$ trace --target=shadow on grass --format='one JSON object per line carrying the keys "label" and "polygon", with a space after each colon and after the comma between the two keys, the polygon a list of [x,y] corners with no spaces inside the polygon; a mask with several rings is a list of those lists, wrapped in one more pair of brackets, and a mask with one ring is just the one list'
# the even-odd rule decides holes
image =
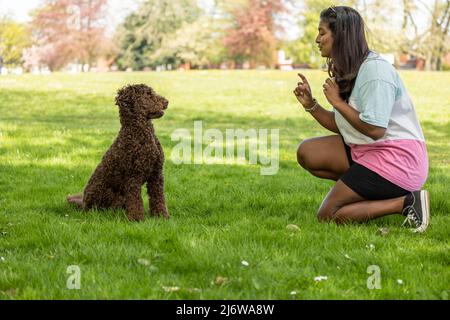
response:
{"label": "shadow on grass", "polygon": [[[120,127],[117,108],[114,104],[114,96],[97,95],[91,94],[77,95],[69,91],[50,91],[8,90],[2,89],[0,108],[3,122],[26,124],[27,127],[40,126],[44,128],[77,130],[78,134],[98,135],[98,130],[109,132],[112,140]],[[173,131],[180,128],[185,128],[193,132],[194,121],[203,121],[204,130],[211,128],[222,130],[229,129],[280,129],[280,137],[282,145],[286,142],[297,143],[306,138],[316,136],[333,134],[326,131],[314,120],[299,110],[298,115],[287,115],[283,118],[260,115],[260,107],[254,110],[255,114],[237,114],[222,112],[220,106],[212,110],[205,109],[204,111],[197,113],[182,105],[175,105],[170,107],[165,117],[153,122],[162,141],[167,141]],[[448,154],[448,147],[438,141],[447,141],[450,137],[450,125],[426,121],[422,123],[425,135],[430,144],[430,151],[434,154]],[[69,142],[74,144],[83,143],[82,138],[78,137]]]}
{"label": "shadow on grass", "polygon": [[[243,217],[252,214],[270,217],[279,216],[288,216],[294,218],[300,212],[310,211],[314,212],[321,195],[328,189],[328,184],[318,180],[310,181],[308,176],[300,173],[296,178],[286,184],[287,178],[296,172],[289,170],[278,175],[266,177],[259,175],[259,167],[209,165],[188,165],[178,166],[168,163],[165,168],[166,186],[166,195],[169,209],[173,216],[180,217],[194,215],[205,218],[215,214],[224,216],[228,212],[241,212]],[[80,193],[95,167],[79,165],[70,167],[59,165],[40,165],[36,164],[22,165],[12,165],[0,164],[1,182],[0,187],[2,208],[8,211],[22,211],[45,212],[62,216],[75,211],[66,201],[65,197],[69,194]],[[145,188],[141,188],[147,212],[148,212],[148,202]]]}
{"label": "shadow on grass", "polygon": [[[283,170],[277,176],[261,177],[258,168],[239,166],[205,165],[190,165],[178,166],[168,163],[165,170],[166,184],[166,196],[170,213],[176,219],[182,219],[196,217],[207,223],[207,219],[226,221],[228,215],[239,213],[242,219],[279,219],[301,223],[316,223],[316,211],[333,182],[313,178],[302,170]],[[69,214],[79,217],[86,217],[66,202],[66,195],[80,193],[94,168],[80,165],[70,168],[59,165],[8,165],[2,164],[0,168],[1,177],[0,192],[2,196],[0,202],[3,211],[11,213],[29,211],[41,214],[48,214],[64,217]],[[439,170],[432,170],[432,175],[439,176],[438,181],[431,179],[429,189],[432,195],[432,211],[435,216],[445,215],[450,205],[445,195],[439,192],[440,188],[450,184],[450,177]],[[88,214],[100,220],[117,219],[126,221],[125,213],[121,210],[115,211],[93,211]],[[398,226],[399,217],[389,217],[370,222],[371,225],[386,225]],[[143,187],[142,191],[147,217],[149,217],[147,196]]]}
{"label": "shadow on grass", "polygon": [[[45,124],[57,127],[77,128],[108,125],[118,127],[118,111],[114,103],[114,96],[110,96],[88,94],[82,95],[63,90],[43,92],[39,91],[3,89],[1,95],[0,109],[2,113],[2,121],[26,123],[31,125],[38,124]],[[166,131],[165,128],[193,128],[193,121],[202,120],[208,127],[221,129],[222,128],[276,128],[283,129],[291,127],[314,129],[317,125],[313,120],[305,118],[297,118],[293,119],[289,116],[283,119],[259,116],[255,115],[249,116],[223,112],[218,112],[220,105],[215,109],[206,109],[200,113],[194,114],[192,110],[181,105],[171,105],[165,117],[161,120],[154,121],[155,125]],[[256,108],[255,113],[260,112]]]}
{"label": "shadow on grass", "polygon": [[[293,217],[300,210],[310,211],[312,216],[333,183],[314,178],[299,168],[295,161],[296,145],[305,138],[327,134],[314,120],[299,112],[299,116],[294,118],[287,115],[285,118],[221,112],[215,110],[205,110],[196,114],[181,105],[171,107],[165,117],[154,122],[159,137],[164,147],[167,160],[175,143],[170,138],[173,131],[184,127],[194,134],[194,121],[203,121],[203,131],[211,128],[218,129],[225,133],[225,129],[280,129],[280,150],[292,154],[293,161],[280,161],[280,172],[274,177],[259,177],[259,167],[215,165],[200,166],[192,165],[176,166],[166,160],[167,189],[170,203],[181,214],[199,214],[206,217],[212,211],[223,212],[235,210],[248,210],[264,214],[279,215],[281,211]],[[15,172],[3,175],[4,182],[0,187],[6,198],[10,191],[25,206],[28,201],[23,201],[17,190],[24,194],[32,194],[36,198],[41,197],[44,201],[35,201],[32,205],[43,210],[48,209],[63,215],[67,208],[55,204],[64,199],[66,194],[80,192],[95,166],[79,165],[80,160],[98,161],[115,138],[119,129],[117,107],[113,105],[113,97],[89,94],[77,95],[69,91],[51,91],[47,92],[15,90],[2,90],[2,97],[6,97],[0,104],[0,111],[4,112],[1,120],[6,123],[17,122],[42,132],[29,137],[31,142],[22,142],[18,148],[30,157],[29,165],[0,165],[2,173]],[[450,181],[447,171],[432,168],[427,186],[432,194],[431,208],[439,214],[449,208],[448,199],[440,192]],[[431,143],[430,154],[445,155],[449,152],[444,144],[449,135],[448,125],[431,122],[423,122],[424,131]],[[59,165],[40,165],[39,160],[62,155],[75,158],[78,163],[70,168]],[[71,136],[62,136],[63,143],[46,145],[45,139],[53,133],[49,130],[68,128],[73,132]],[[1,148],[0,155],[6,156],[17,151],[17,146],[10,145]],[[34,105],[30,108],[18,108],[29,103],[30,98]],[[16,108],[7,108],[12,103]],[[80,152],[73,149],[82,147]],[[59,201],[54,200],[57,193]]]}

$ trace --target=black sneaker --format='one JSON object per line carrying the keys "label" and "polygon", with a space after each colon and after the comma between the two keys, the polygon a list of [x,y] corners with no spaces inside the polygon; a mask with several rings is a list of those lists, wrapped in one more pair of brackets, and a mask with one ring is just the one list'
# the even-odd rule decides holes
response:
{"label": "black sneaker", "polygon": [[411,193],[412,197],[411,203],[404,208],[402,212],[403,215],[406,216],[406,219],[402,225],[403,226],[407,224],[410,226],[414,227],[413,232],[418,233],[423,233],[427,228],[429,224],[430,215],[429,202],[429,194],[427,190],[422,190]]}

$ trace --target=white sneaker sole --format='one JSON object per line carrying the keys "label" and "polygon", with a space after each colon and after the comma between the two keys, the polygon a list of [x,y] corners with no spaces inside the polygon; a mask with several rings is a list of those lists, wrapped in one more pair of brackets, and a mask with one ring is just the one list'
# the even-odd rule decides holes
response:
{"label": "white sneaker sole", "polygon": [[420,193],[421,207],[423,216],[422,218],[422,222],[421,226],[414,230],[412,231],[415,233],[421,233],[425,232],[428,227],[430,218],[429,194],[427,190],[422,190]]}

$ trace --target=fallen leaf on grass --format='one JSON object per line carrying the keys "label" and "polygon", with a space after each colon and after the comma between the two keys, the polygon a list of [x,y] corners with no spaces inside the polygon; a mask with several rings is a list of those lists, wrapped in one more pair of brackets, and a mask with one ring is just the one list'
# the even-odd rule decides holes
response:
{"label": "fallen leaf on grass", "polygon": [[348,254],[345,254],[344,257],[349,260],[353,261],[356,259],[351,258]]}
{"label": "fallen leaf on grass", "polygon": [[159,268],[153,265],[150,265],[148,269],[150,270],[148,271],[155,272],[159,271]]}
{"label": "fallen leaf on grass", "polygon": [[390,231],[389,228],[383,227],[384,228],[380,228],[377,233],[382,236],[384,236],[388,235]]}
{"label": "fallen leaf on grass", "polygon": [[286,228],[290,231],[296,232],[300,231],[300,229],[297,225],[293,224],[288,224]]}
{"label": "fallen leaf on grass", "polygon": [[214,283],[219,286],[226,284],[228,282],[228,278],[226,277],[217,276]]}
{"label": "fallen leaf on grass", "polygon": [[138,263],[145,266],[149,266],[151,265],[150,261],[146,259],[141,258],[137,260]]}
{"label": "fallen leaf on grass", "polygon": [[17,289],[10,289],[6,291],[0,291],[0,293],[3,293],[9,296],[14,297],[17,293]]}
{"label": "fallen leaf on grass", "polygon": [[253,278],[252,281],[253,285],[256,290],[260,290],[261,289],[261,285],[259,281],[257,279]]}

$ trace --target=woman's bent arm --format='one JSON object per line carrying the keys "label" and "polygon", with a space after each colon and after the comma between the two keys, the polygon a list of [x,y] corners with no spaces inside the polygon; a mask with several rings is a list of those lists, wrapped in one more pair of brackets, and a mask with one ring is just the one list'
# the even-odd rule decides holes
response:
{"label": "woman's bent arm", "polygon": [[312,112],[311,113],[314,118],[326,129],[335,133],[340,133],[335,121],[335,113],[327,110],[318,105],[316,110]]}

